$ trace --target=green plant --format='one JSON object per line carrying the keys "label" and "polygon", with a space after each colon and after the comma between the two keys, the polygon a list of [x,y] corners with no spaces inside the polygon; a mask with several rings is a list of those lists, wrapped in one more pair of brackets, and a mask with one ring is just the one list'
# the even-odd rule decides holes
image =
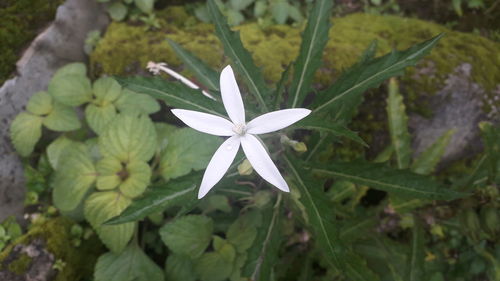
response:
{"label": "green plant", "polygon": [[96,0],[97,2],[104,3],[108,3],[107,8],[108,13],[113,20],[117,21],[121,21],[127,18],[127,16],[138,18],[141,14],[151,15],[153,13],[154,5],[155,0]]}

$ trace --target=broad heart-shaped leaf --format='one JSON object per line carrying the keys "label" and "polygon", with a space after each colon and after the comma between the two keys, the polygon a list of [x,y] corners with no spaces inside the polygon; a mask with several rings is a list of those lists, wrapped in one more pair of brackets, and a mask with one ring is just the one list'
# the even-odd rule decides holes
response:
{"label": "broad heart-shaped leaf", "polygon": [[64,154],[65,149],[72,145],[75,142],[64,136],[60,136],[50,144],[47,147],[47,154],[48,160],[50,164],[54,170],[57,170],[59,166],[59,161]]}
{"label": "broad heart-shaped leaf", "polygon": [[90,128],[98,135],[102,134],[107,127],[108,124],[115,118],[117,114],[115,106],[111,104],[100,106],[91,103],[86,106],[85,111],[85,117]]}
{"label": "broad heart-shaped leaf", "polygon": [[68,212],[74,210],[80,203],[87,192],[91,187],[95,180],[97,175],[95,168],[90,155],[85,144],[74,142],[64,150],[58,161],[58,168],[55,173],[54,188],[52,195],[55,206],[63,211]]}
{"label": "broad heart-shaped leaf", "polygon": [[99,138],[99,148],[104,157],[115,157],[123,163],[128,163],[134,160],[145,161],[149,161],[155,153],[157,142],[156,133],[153,122],[146,116],[141,116],[137,117],[124,114],[119,114],[108,126]]}
{"label": "broad heart-shaped leaf", "polygon": [[134,0],[135,5],[144,13],[148,14],[152,13],[155,0]]}
{"label": "broad heart-shaped leaf", "polygon": [[342,259],[342,255],[345,250],[339,238],[339,232],[338,227],[334,217],[329,217],[334,213],[330,206],[322,189],[322,185],[315,183],[316,181],[310,176],[310,172],[305,170],[302,163],[298,159],[294,159],[287,155],[284,157],[290,174],[293,178],[301,194],[300,200],[305,207],[309,223],[314,231],[316,241],[320,247],[324,249],[325,256],[330,266],[334,266],[340,269],[344,269],[346,262]]}
{"label": "broad heart-shaped leaf", "polygon": [[47,92],[43,91],[35,93],[31,98],[30,98],[26,107],[26,110],[31,113],[35,115],[39,115],[40,116],[49,114],[52,110],[53,99],[52,98]]}
{"label": "broad heart-shaped leaf", "polygon": [[67,75],[75,75],[86,76],[87,74],[87,69],[85,63],[81,63],[77,62],[79,63],[73,63],[67,64],[56,71],[52,79]]}
{"label": "broad heart-shaped leaf", "polygon": [[163,241],[171,251],[177,254],[187,255],[193,259],[200,257],[208,246],[212,237],[213,227],[213,222],[211,218],[200,215],[188,215],[177,218],[173,221],[166,224],[160,230],[160,235]]}
{"label": "broad heart-shaped leaf", "polygon": [[156,112],[160,110],[160,105],[155,99],[150,96],[144,94],[140,94],[132,91],[128,89],[123,89],[120,97],[116,100],[114,104],[118,110],[122,113],[131,114],[146,114],[148,115]]}
{"label": "broad heart-shaped leaf", "polygon": [[294,125],[294,128],[301,129],[314,130],[322,132],[330,133],[337,137],[344,137],[354,141],[365,146],[368,146],[361,137],[360,137],[354,132],[346,128],[342,125],[334,122],[330,120],[322,118],[317,118],[317,116],[310,118],[306,118],[300,121]]}
{"label": "broad heart-shaped leaf", "polygon": [[311,12],[305,29],[302,35],[302,41],[299,54],[294,64],[294,73],[291,85],[289,91],[289,103],[292,108],[300,107],[306,95],[310,90],[313,76],[315,72],[320,66],[324,47],[328,41],[328,33],[330,26],[330,20],[333,3],[331,0],[316,0]]}
{"label": "broad heart-shaped leaf", "polygon": [[108,77],[102,77],[95,81],[93,85],[93,93],[95,97],[94,103],[98,105],[103,106],[113,102],[119,98],[122,92],[122,89],[119,83],[112,78]]}
{"label": "broad heart-shaped leaf", "polygon": [[84,103],[91,101],[92,97],[92,92],[90,80],[86,76],[78,74],[68,74],[64,75],[58,75],[53,78],[50,82],[48,86],[48,90],[51,95],[58,101],[65,105],[70,106],[78,106]]}
{"label": "broad heart-shaped leaf", "polygon": [[133,201],[129,207],[117,217],[110,220],[105,224],[117,224],[141,220],[150,214],[162,211],[171,206],[184,206],[195,200],[197,201],[197,188],[201,180],[202,172],[198,172],[167,182],[167,183],[150,187],[143,196]]}
{"label": "broad heart-shaped leaf", "polygon": [[449,142],[454,134],[456,130],[452,129],[446,132],[441,136],[428,148],[419,155],[414,161],[411,166],[412,171],[418,174],[426,175],[432,173],[436,167],[445,152]]}
{"label": "broad heart-shaped leaf", "polygon": [[111,226],[102,224],[107,220],[118,215],[130,205],[131,200],[119,192],[111,191],[107,191],[105,192],[95,192],[85,201],[84,212],[86,220],[89,222],[97,233],[100,239],[112,252],[119,253],[123,251],[132,237],[134,232],[135,223],[128,223]]}
{"label": "broad heart-shaped leaf", "polygon": [[355,105],[359,104],[360,95],[370,88],[376,87],[389,77],[400,75],[406,67],[414,65],[436,45],[442,35],[439,35],[429,40],[415,45],[404,51],[394,51],[382,57],[370,60],[366,63],[359,63],[342,74],[332,86],[318,94],[312,106],[313,110],[313,114],[328,112],[337,120],[350,120],[355,111]]}
{"label": "broad heart-shaped leaf", "polygon": [[321,175],[347,180],[357,184],[365,185],[377,189],[409,199],[418,198],[449,200],[457,199],[465,195],[459,192],[453,191],[425,176],[419,175],[406,170],[399,170],[388,167],[386,165],[377,163],[367,163],[359,161],[354,163],[332,162],[326,165],[313,166],[312,171]]}
{"label": "broad heart-shaped leaf", "polygon": [[221,138],[200,133],[190,128],[181,128],[183,129],[178,129],[170,135],[168,144],[160,159],[160,172],[163,178],[167,180],[185,175],[191,172],[191,170],[198,170],[205,169],[213,154],[222,142]]}
{"label": "broad heart-shaped leaf", "polygon": [[107,10],[111,18],[116,21],[119,21],[124,20],[127,14],[127,6],[124,4],[120,2],[112,2],[107,8]]}
{"label": "broad heart-shaped leaf", "polygon": [[162,269],[157,266],[134,242],[122,252],[118,254],[109,252],[99,257],[96,264],[94,274],[94,281],[149,281],[164,280],[164,275]]}
{"label": "broad heart-shaped leaf", "polygon": [[194,271],[194,265],[192,260],[187,256],[175,254],[170,254],[167,259],[166,264],[166,279],[170,281],[196,281],[197,277]]}
{"label": "broad heart-shaped leaf", "polygon": [[175,42],[167,38],[167,41],[177,55],[191,72],[192,72],[201,84],[211,90],[220,91],[219,82],[219,73],[214,70],[204,62],[185,49]]}
{"label": "broad heart-shaped leaf", "polygon": [[32,153],[36,144],[40,138],[42,134],[42,130],[41,130],[43,118],[26,112],[23,112],[16,116],[16,117],[11,124],[10,130],[10,134],[12,142],[17,152],[22,156],[26,157]]}
{"label": "broad heart-shaped leaf", "polygon": [[214,0],[209,0],[207,3],[207,7],[210,15],[215,26],[216,34],[224,47],[225,53],[233,62],[233,67],[245,78],[250,93],[254,95],[260,106],[262,112],[268,112],[269,110],[267,105],[271,105],[272,103],[270,92],[266,85],[263,77],[259,69],[255,65],[250,53],[244,48],[239,36],[238,32],[231,31],[223,16]]}
{"label": "broad heart-shaped leaf", "polygon": [[54,100],[52,111],[44,118],[43,122],[44,126],[45,126],[51,130],[64,132],[67,131],[72,131],[80,128],[81,126],[80,122],[77,115],[75,111],[72,107],[65,105]]}
{"label": "broad heart-shaped leaf", "polygon": [[389,82],[389,94],[387,100],[387,105],[386,109],[388,116],[389,131],[392,145],[395,154],[397,166],[400,169],[405,169],[409,166],[411,155],[411,148],[410,135],[408,131],[408,118],[406,114],[405,107],[402,96],[399,92],[399,84],[395,78],[391,78]]}
{"label": "broad heart-shaped leaf", "polygon": [[198,90],[190,88],[178,82],[171,82],[159,77],[138,77],[122,78],[116,78],[119,83],[124,87],[136,92],[146,94],[158,99],[163,100],[167,105],[171,107],[192,110],[204,112],[225,117],[225,110],[222,104],[206,97]]}

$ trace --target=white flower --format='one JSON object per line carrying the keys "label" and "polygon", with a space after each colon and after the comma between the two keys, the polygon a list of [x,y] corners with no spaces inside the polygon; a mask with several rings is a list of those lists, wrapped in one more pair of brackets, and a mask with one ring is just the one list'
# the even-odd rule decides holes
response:
{"label": "white flower", "polygon": [[246,123],[244,106],[238,86],[236,82],[232,68],[228,66],[223,69],[220,78],[220,86],[223,103],[230,120],[214,115],[195,111],[179,109],[172,109],[173,114],[190,127],[201,132],[218,136],[230,136],[217,150],[210,161],[204,174],[198,195],[199,199],[205,196],[210,190],[225,174],[233,161],[241,145],[246,156],[256,172],[268,182],[283,191],[288,192],[289,188],[261,142],[255,135],[273,132],[285,128],[309,115],[311,111],[303,108],[298,108],[275,111],[264,114]]}

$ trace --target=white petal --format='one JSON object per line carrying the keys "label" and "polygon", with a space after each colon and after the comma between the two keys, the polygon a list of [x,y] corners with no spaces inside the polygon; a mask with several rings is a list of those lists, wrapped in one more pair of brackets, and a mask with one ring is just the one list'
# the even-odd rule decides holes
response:
{"label": "white petal", "polygon": [[240,92],[232,69],[230,65],[228,65],[222,70],[220,78],[220,85],[222,100],[229,117],[235,124],[245,124],[245,113],[244,106]]}
{"label": "white petal", "polygon": [[249,134],[245,134],[241,139],[242,147],[247,158],[250,162],[252,166],[259,175],[267,181],[281,190],[286,192],[290,192],[288,186],[286,182],[281,175],[279,171],[275,165],[272,161],[266,150],[260,142],[255,136]]}
{"label": "white petal", "polygon": [[173,109],[172,113],[180,119],[187,125],[192,128],[201,132],[218,136],[231,136],[235,134],[232,130],[234,126],[230,121],[218,116],[210,114],[195,111],[179,109]]}
{"label": "white petal", "polygon": [[199,191],[198,195],[198,199],[204,197],[211,189],[223,176],[227,171],[234,159],[236,155],[240,145],[240,140],[241,138],[238,134],[227,139],[217,150],[214,154],[207,167],[202,180]]}
{"label": "white petal", "polygon": [[311,111],[307,109],[301,108],[296,108],[292,109],[288,109],[270,112],[257,117],[249,122],[246,127],[247,133],[254,134],[262,134],[271,132],[279,130],[289,126],[294,123],[302,119],[311,113]]}

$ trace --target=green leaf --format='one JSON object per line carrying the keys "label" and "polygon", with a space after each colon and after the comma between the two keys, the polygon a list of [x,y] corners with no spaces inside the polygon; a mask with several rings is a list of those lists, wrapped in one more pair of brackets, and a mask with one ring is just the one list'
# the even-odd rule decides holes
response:
{"label": "green leaf", "polygon": [[222,142],[220,138],[206,135],[198,132],[190,128],[181,128],[183,129],[178,129],[170,135],[167,147],[161,156],[160,163],[160,172],[163,178],[167,180],[185,175],[191,172],[191,170],[196,170],[194,171],[205,169],[212,156],[216,149],[220,146]]}
{"label": "green leaf", "polygon": [[330,120],[326,120],[322,118],[316,118],[306,118],[300,121],[294,125],[294,128],[299,129],[315,130],[317,131],[329,133],[337,137],[344,137],[360,144],[367,146],[366,142],[354,132],[344,127],[343,125],[337,124]]}
{"label": "green leaf", "polygon": [[366,264],[365,260],[354,254],[350,253],[343,258],[346,260],[346,270],[345,274],[350,277],[350,280],[365,281],[379,281],[380,279]]}
{"label": "green leaf", "polygon": [[157,142],[156,131],[153,122],[146,116],[141,116],[137,117],[128,115],[120,114],[111,122],[109,124],[107,128],[101,135],[99,139],[99,148],[104,157],[115,157],[123,163],[128,163],[135,160],[143,161],[145,162],[150,160],[154,154],[156,149],[156,140]]}
{"label": "green leaf", "polygon": [[182,255],[172,254],[168,256],[166,263],[166,279],[170,281],[194,281],[197,279],[196,275],[194,271],[194,266],[193,262],[189,257]]}
{"label": "green leaf", "polygon": [[52,97],[61,103],[68,106],[78,106],[84,103],[90,102],[92,98],[92,92],[90,80],[86,77],[80,74],[67,74],[63,75],[56,75],[50,82],[48,86],[48,90]]}
{"label": "green leaf", "polygon": [[421,198],[447,200],[453,200],[465,196],[462,193],[451,190],[427,177],[409,172],[411,171],[393,169],[383,164],[358,162],[349,163],[337,162],[330,162],[330,164],[313,167],[312,171],[319,174],[331,177],[347,180],[357,184],[364,185],[391,193],[396,194],[405,198]]}
{"label": "green leaf", "polygon": [[327,260],[331,266],[335,266],[342,270],[345,266],[341,256],[344,251],[343,246],[339,238],[338,227],[333,218],[327,219],[328,214],[333,214],[333,211],[330,207],[331,205],[326,198],[321,185],[314,184],[315,180],[311,177],[309,172],[303,169],[303,165],[296,159],[292,159],[288,155],[284,157],[292,177],[302,196],[300,200],[305,207],[310,225],[314,230],[316,241],[320,247],[324,249]]}
{"label": "green leaf", "polygon": [[342,241],[347,244],[362,238],[369,236],[373,234],[377,225],[377,219],[373,216],[364,217],[355,219],[351,219],[342,224],[339,236]]}
{"label": "green leaf", "polygon": [[27,105],[26,110],[32,114],[40,116],[49,114],[52,110],[53,106],[52,107],[53,100],[51,96],[46,92],[45,91],[41,91],[34,94],[29,100]]}
{"label": "green leaf", "polygon": [[148,115],[159,111],[160,107],[159,103],[153,98],[147,95],[134,92],[128,89],[124,89],[121,95],[118,100],[114,103],[116,107],[121,113],[134,114],[146,114]]}
{"label": "green leaf", "polygon": [[247,213],[242,215],[230,226],[226,235],[229,242],[235,245],[236,249],[239,253],[243,253],[249,249],[252,245],[256,237],[257,233],[257,229],[253,221]]}
{"label": "green leaf", "polygon": [[120,84],[112,78],[108,77],[102,77],[95,81],[93,85],[93,93],[95,97],[94,104],[102,106],[106,106],[110,103],[112,103],[120,97],[122,90]]}
{"label": "green leaf", "polygon": [[89,126],[97,135],[101,135],[105,130],[110,122],[113,121],[117,114],[115,106],[113,104],[109,104],[104,106],[99,106],[92,104],[88,104],[85,109],[85,117]]}
{"label": "green leaf", "polygon": [[288,19],[289,9],[289,3],[283,0],[279,0],[281,1],[276,1],[271,7],[271,11],[274,21],[278,24],[285,24],[287,19]]}
{"label": "green leaf", "polygon": [[99,257],[95,266],[94,277],[95,281],[149,281],[164,280],[164,276],[163,272],[135,243],[126,248],[123,252],[118,254],[109,252]]}
{"label": "green leaf", "polygon": [[124,20],[127,14],[127,6],[120,2],[115,2],[108,6],[107,10],[111,18],[115,21],[119,21]]}
{"label": "green leaf", "polygon": [[254,9],[254,16],[257,18],[263,17],[266,12],[268,8],[267,5],[267,1],[263,0],[258,0],[255,2]]}
{"label": "green leaf", "polygon": [[191,72],[192,72],[201,84],[209,89],[218,91],[220,90],[219,83],[219,74],[208,65],[204,62],[185,49],[175,42],[167,38],[167,41],[177,55]]}
{"label": "green leaf", "polygon": [[124,78],[117,78],[117,81],[124,87],[136,92],[146,94],[158,99],[162,100],[170,107],[192,110],[204,112],[225,117],[225,111],[221,103],[211,100],[203,95],[200,90],[192,89],[178,82],[171,82],[159,77],[138,77]]}
{"label": "green leaf", "polygon": [[126,165],[125,169],[128,176],[121,184],[119,187],[120,191],[125,195],[130,198],[134,198],[139,196],[143,194],[149,184],[150,184],[152,172],[150,167],[147,163],[138,161],[132,161]]}
{"label": "green leaf", "polygon": [[210,252],[208,253],[204,253],[196,262],[195,266],[195,270],[198,275],[202,281],[222,281],[227,279],[231,274],[233,266],[232,262],[227,261],[221,253],[217,252]]}
{"label": "green leaf", "polygon": [[113,190],[121,184],[122,180],[119,174],[124,174],[127,172],[122,172],[123,168],[122,164],[118,159],[111,157],[106,157],[97,162],[96,166],[96,170],[98,174],[96,185],[97,189],[102,191],[109,190]]}
{"label": "green leaf", "polygon": [[65,149],[71,146],[74,142],[66,137],[64,136],[60,136],[50,144],[47,147],[47,152],[48,160],[50,164],[54,170],[57,170],[59,166],[59,162],[60,158],[64,155],[65,151]]}
{"label": "green leaf", "polygon": [[135,5],[144,13],[149,14],[153,12],[154,5],[154,1],[156,0],[135,0]]}
{"label": "green leaf", "polygon": [[265,112],[269,111],[267,105],[272,103],[270,92],[266,85],[263,77],[259,69],[255,65],[250,53],[244,48],[239,36],[239,33],[231,31],[214,0],[209,0],[207,3],[208,10],[215,25],[216,33],[219,39],[224,47],[225,53],[233,62],[233,66],[245,79],[249,88],[249,92],[254,95],[260,106],[262,111]]}
{"label": "green leaf", "polygon": [[441,136],[428,148],[419,155],[414,161],[411,167],[412,171],[418,174],[426,175],[432,173],[436,167],[445,152],[448,145],[452,137],[456,131],[452,129],[446,132]]}
{"label": "green leaf", "polygon": [[160,230],[160,235],[163,241],[171,251],[177,254],[187,255],[193,259],[200,257],[208,246],[212,237],[213,227],[213,222],[211,218],[200,215],[188,215],[177,218],[173,221],[166,224]]}
{"label": "green leaf", "polygon": [[114,253],[119,253],[123,251],[134,234],[135,223],[128,223],[110,226],[111,225],[103,225],[107,220],[118,215],[130,205],[131,200],[118,192],[110,191],[104,192],[95,192],[86,200],[84,208],[85,219],[89,222],[97,233],[102,242]]}
{"label": "green leaf", "polygon": [[91,187],[95,180],[97,175],[95,168],[86,146],[81,143],[74,142],[64,150],[64,152],[59,159],[59,162],[64,164],[59,166],[55,173],[54,188],[52,195],[55,206],[63,211],[72,211],[78,206],[87,192]]}
{"label": "green leaf", "polygon": [[352,104],[359,104],[360,95],[368,89],[376,87],[388,78],[393,76],[400,75],[406,67],[414,65],[436,45],[439,40],[443,35],[441,34],[427,41],[415,45],[404,51],[394,51],[386,55],[363,64],[358,64],[353,67],[342,74],[333,85],[326,90],[318,94],[311,108],[314,108],[313,114],[325,112],[333,112],[336,120],[341,120],[350,119],[355,112],[355,108]]}
{"label": "green leaf", "polygon": [[358,64],[364,64],[372,60],[375,56],[378,46],[378,42],[375,38],[370,44],[363,52],[359,59],[358,60]]}
{"label": "green leaf", "polygon": [[482,139],[484,143],[485,147],[485,151],[487,156],[488,170],[488,178],[491,182],[495,182],[498,175],[498,162],[500,158],[500,147],[499,143],[500,135],[500,129],[489,122],[481,122],[479,125],[481,132]]}
{"label": "green leaf", "polygon": [[286,90],[286,86],[289,81],[289,74],[291,69],[291,65],[288,65],[282,74],[280,80],[277,85],[274,95],[275,95],[274,107],[277,111],[278,110],[280,109],[280,105],[283,101],[283,97],[284,93]]}
{"label": "green leaf", "polygon": [[233,10],[241,11],[245,9],[251,4],[256,1],[254,0],[230,0],[230,4]]}
{"label": "green leaf", "polygon": [[195,173],[168,182],[168,183],[158,186],[152,186],[142,197],[135,200],[132,203],[121,215],[112,219],[105,224],[109,225],[141,220],[150,214],[163,211],[167,208],[173,206],[182,206],[193,200],[197,200],[197,187],[201,180],[202,173]]}
{"label": "green leaf", "polygon": [[36,144],[41,137],[42,133],[41,127],[43,118],[26,112],[22,112],[12,121],[10,129],[10,134],[12,142],[17,152],[22,156],[26,157],[32,153]]}
{"label": "green leaf", "polygon": [[320,67],[324,47],[328,41],[328,33],[330,26],[330,17],[331,17],[333,1],[329,0],[316,0],[311,12],[305,29],[302,35],[302,41],[299,54],[294,64],[294,73],[289,93],[291,108],[300,107],[310,89],[311,84],[314,73]]}
{"label": "green leaf", "polygon": [[78,63],[73,63],[67,64],[56,71],[52,79],[67,75],[77,75],[85,77],[87,76],[87,69],[85,64],[84,63],[76,62]]}
{"label": "green leaf", "polygon": [[59,131],[63,132],[68,131],[78,130],[81,126],[78,116],[73,108],[62,104],[58,102],[54,102],[52,111],[44,118],[43,123],[46,127],[54,131]]}
{"label": "green leaf", "polygon": [[397,166],[400,169],[407,169],[410,163],[411,151],[411,147],[410,136],[408,130],[408,118],[406,114],[402,96],[399,92],[399,84],[395,78],[391,78],[389,82],[389,94],[387,100],[387,105],[386,110],[388,115],[389,131],[393,148],[395,153]]}
{"label": "green leaf", "polygon": [[414,223],[412,232],[411,249],[411,253],[408,266],[407,274],[405,279],[409,281],[414,281],[425,280],[424,276],[424,253],[425,247],[424,238],[424,234],[421,224],[415,216]]}
{"label": "green leaf", "polygon": [[167,146],[169,142],[168,140],[170,135],[178,128],[174,126],[166,123],[155,123],[155,127],[157,135],[157,144],[158,142],[157,150],[157,154],[162,152]]}

